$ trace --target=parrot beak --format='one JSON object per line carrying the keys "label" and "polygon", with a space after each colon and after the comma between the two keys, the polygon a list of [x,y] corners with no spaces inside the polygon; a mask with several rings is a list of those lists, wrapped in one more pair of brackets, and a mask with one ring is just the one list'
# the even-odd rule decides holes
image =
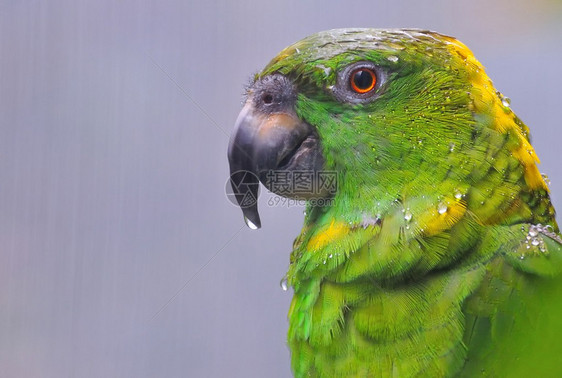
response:
{"label": "parrot beak", "polygon": [[[230,167],[230,182],[236,199],[243,212],[246,223],[252,229],[260,228],[261,224],[257,204],[258,190],[260,181],[272,192],[289,198],[306,199],[314,197],[313,191],[294,193],[287,185],[295,179],[291,175],[295,172],[315,172],[321,170],[323,165],[323,158],[321,154],[318,135],[313,127],[299,118],[294,110],[293,104],[282,100],[293,97],[287,95],[287,88],[283,87],[287,79],[276,80],[277,85],[268,85],[265,95],[263,87],[251,92],[237,119],[234,131],[231,137],[228,150],[228,156]],[[279,181],[281,177],[292,181],[283,183]]]}

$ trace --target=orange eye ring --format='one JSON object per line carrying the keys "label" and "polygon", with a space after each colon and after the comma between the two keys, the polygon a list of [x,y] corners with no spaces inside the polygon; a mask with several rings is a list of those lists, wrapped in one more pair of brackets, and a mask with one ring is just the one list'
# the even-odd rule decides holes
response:
{"label": "orange eye ring", "polygon": [[349,81],[352,90],[359,94],[364,94],[369,92],[373,90],[377,82],[377,78],[375,72],[368,68],[363,67],[355,70],[351,73]]}

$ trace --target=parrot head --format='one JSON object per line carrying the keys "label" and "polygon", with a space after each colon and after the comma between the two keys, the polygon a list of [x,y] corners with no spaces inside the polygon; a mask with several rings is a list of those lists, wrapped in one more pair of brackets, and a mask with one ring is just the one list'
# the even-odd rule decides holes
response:
{"label": "parrot head", "polygon": [[[424,30],[339,29],[314,34],[285,49],[255,76],[248,89],[245,103],[238,117],[228,150],[232,184],[239,202],[249,193],[256,196],[258,180],[275,193],[291,198],[312,199],[333,197],[330,207],[335,216],[350,224],[366,218],[382,217],[395,202],[405,203],[408,198],[413,208],[420,193],[425,193],[424,200],[437,205],[464,197],[472,182],[477,181],[482,162],[491,161],[497,151],[488,147],[490,143],[511,144],[509,150],[517,155],[529,186],[545,186],[536,168],[532,148],[528,142],[528,130],[514,115],[502,95],[495,91],[483,68],[468,49],[454,38]],[[305,177],[311,185],[309,191],[282,190],[270,178],[279,173],[291,178]],[[245,217],[253,226],[261,226],[256,202],[249,206],[242,206]],[[321,172],[336,172],[337,190],[327,190],[319,181]]]}

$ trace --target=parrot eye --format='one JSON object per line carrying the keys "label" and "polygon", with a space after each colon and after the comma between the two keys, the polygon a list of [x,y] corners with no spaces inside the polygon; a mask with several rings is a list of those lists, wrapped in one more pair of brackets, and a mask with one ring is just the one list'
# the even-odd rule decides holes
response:
{"label": "parrot eye", "polygon": [[360,61],[349,65],[339,72],[336,79],[336,84],[332,89],[334,95],[339,101],[344,102],[357,104],[370,102],[377,98],[379,94],[381,86],[384,80],[384,72],[372,62],[364,61]]}
{"label": "parrot eye", "polygon": [[358,68],[351,73],[350,78],[350,85],[352,89],[356,92],[360,94],[364,94],[374,89],[377,80],[376,75],[371,69],[365,68]]}

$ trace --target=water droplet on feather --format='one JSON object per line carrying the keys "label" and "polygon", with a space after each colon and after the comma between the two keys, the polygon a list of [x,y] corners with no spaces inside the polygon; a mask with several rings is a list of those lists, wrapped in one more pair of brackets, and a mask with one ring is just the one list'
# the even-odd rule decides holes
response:
{"label": "water droplet on feather", "polygon": [[540,243],[539,239],[538,238],[534,238],[531,240],[531,244],[534,246],[538,246]]}
{"label": "water droplet on feather", "polygon": [[287,291],[288,289],[288,280],[286,276],[282,278],[280,282],[280,286],[283,291]]}
{"label": "water droplet on feather", "polygon": [[406,210],[404,214],[404,219],[409,222],[412,218],[413,217],[412,213],[408,210]]}

